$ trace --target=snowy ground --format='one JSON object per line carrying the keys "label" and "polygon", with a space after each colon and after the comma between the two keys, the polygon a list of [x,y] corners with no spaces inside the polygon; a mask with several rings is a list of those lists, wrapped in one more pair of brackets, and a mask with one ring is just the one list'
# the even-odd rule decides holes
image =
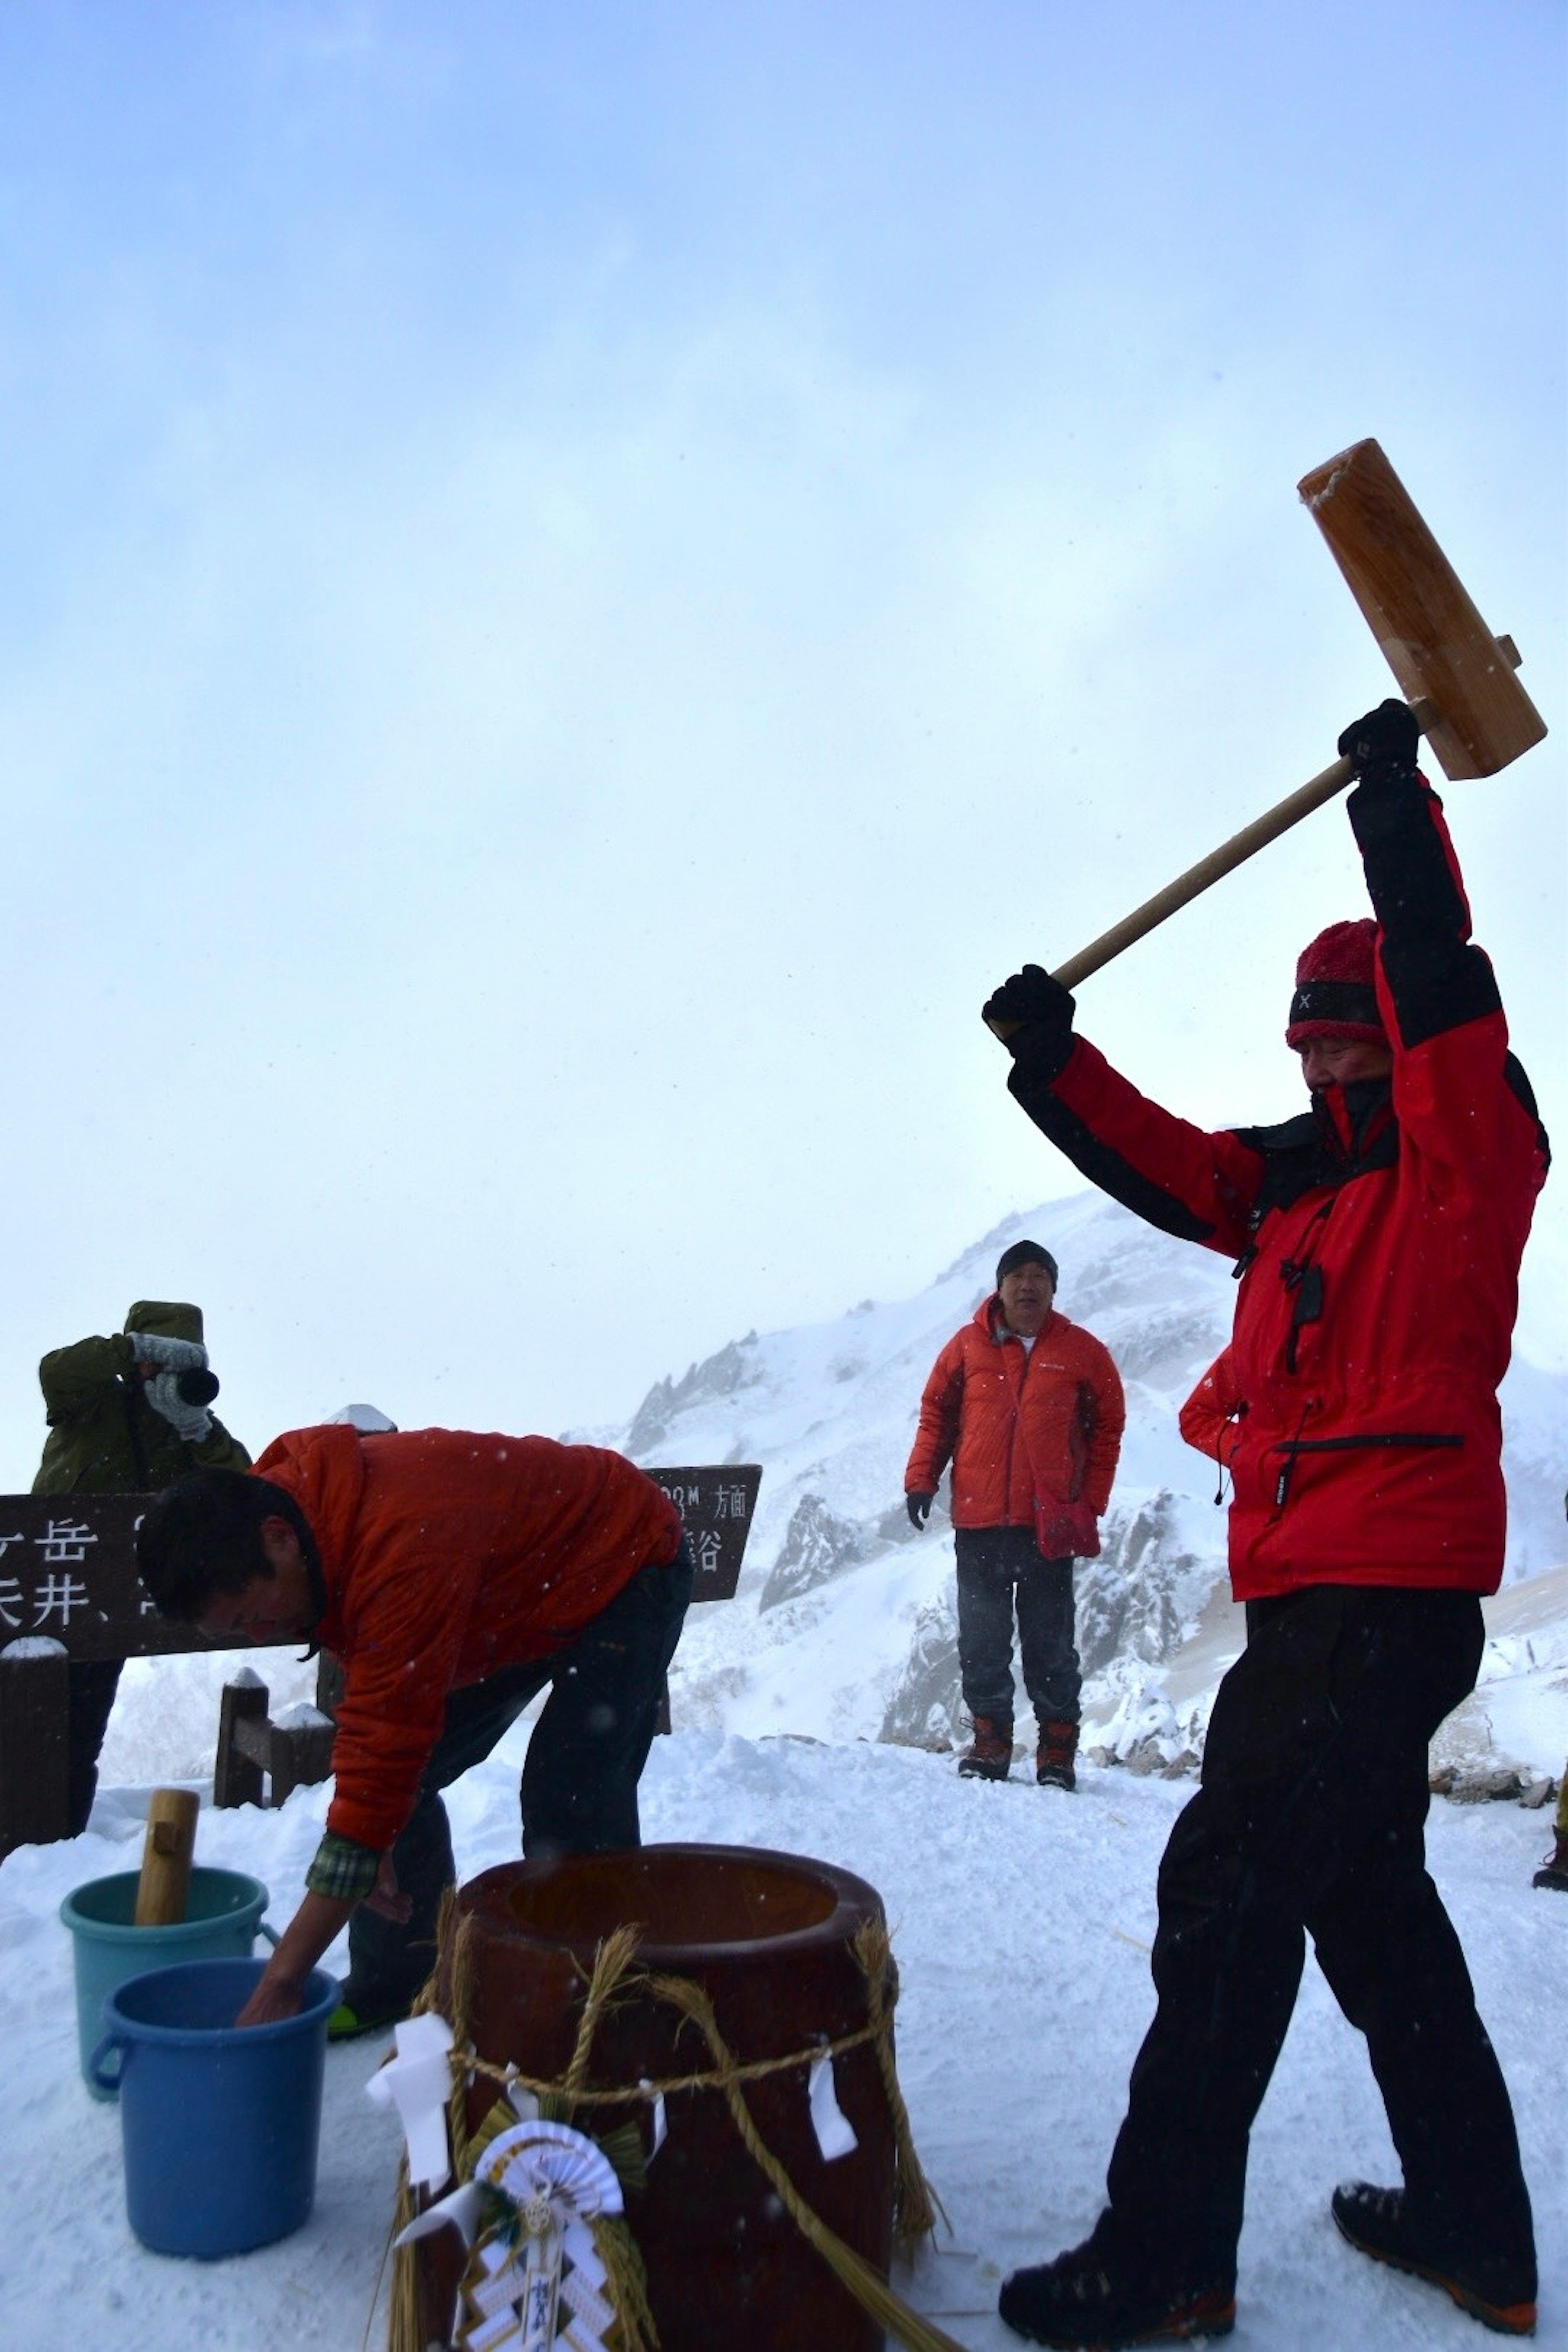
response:
{"label": "snowy ground", "polygon": [[[952,2215],[953,2241],[899,2284],[973,2352],[1017,2344],[994,2315],[999,2277],[1080,2237],[1092,2221],[1130,2063],[1151,2009],[1147,1968],[1157,1854],[1190,1785],[1088,1769],[1077,1795],[958,1782],[950,1759],[890,1747],[682,1732],[658,1743],[644,1786],[647,1838],[752,1843],[831,1859],[865,1875],[885,1898],[901,1968],[899,2063],[922,2158]],[[103,1794],[88,1833],[73,1843],[20,1850],[0,1865],[0,1986],[4,1989],[6,2159],[0,2189],[0,2335],[10,2352],[100,2344],[119,2352],[348,2352],[385,2340],[375,2288],[391,2208],[396,2126],[363,2096],[378,2045],[330,2052],[317,2202],[308,2227],[277,2247],[211,2266],[142,2252],[125,2223],[117,2110],[89,2099],[77,2070],[69,1939],[56,1912],[74,1886],[139,1862],[145,1790]],[[1487,2339],[1438,2293],[1374,2267],[1340,2243],[1327,2215],[1328,2191],[1340,2177],[1394,2178],[1393,2155],[1362,2050],[1310,1964],[1293,2028],[1255,2137],[1236,2346],[1387,2352],[1405,2347],[1476,2348]],[[1432,1864],[1458,1925],[1514,2096],[1536,2206],[1542,2266],[1540,2344],[1568,2348],[1568,2122],[1562,2018],[1568,1900],[1530,1888],[1551,1817],[1511,1806],[1435,1804]],[[272,1888],[274,1921],[289,1913],[324,1811],[325,1789],[302,1791],[280,1812],[203,1811],[197,1858],[251,1872]],[[520,1732],[455,1792],[454,1826],[466,1874],[514,1856]]]}

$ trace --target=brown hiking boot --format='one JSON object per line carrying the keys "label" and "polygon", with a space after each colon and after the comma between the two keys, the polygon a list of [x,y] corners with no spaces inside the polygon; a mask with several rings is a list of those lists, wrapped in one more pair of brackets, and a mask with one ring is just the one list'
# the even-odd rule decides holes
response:
{"label": "brown hiking boot", "polygon": [[1053,1719],[1041,1725],[1037,1753],[1037,1782],[1044,1786],[1054,1786],[1071,1791],[1076,1786],[1075,1759],[1079,1731],[1077,1723]]}
{"label": "brown hiking boot", "polygon": [[1012,1726],[983,1715],[973,1717],[973,1737],[971,1748],[959,1759],[958,1769],[960,1777],[973,1777],[1004,1781],[1009,1775],[1013,1751]]}

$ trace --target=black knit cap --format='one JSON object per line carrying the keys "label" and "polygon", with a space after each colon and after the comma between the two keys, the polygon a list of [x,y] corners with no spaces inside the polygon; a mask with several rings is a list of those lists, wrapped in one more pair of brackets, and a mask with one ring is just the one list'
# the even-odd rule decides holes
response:
{"label": "black knit cap", "polygon": [[1041,1265],[1047,1272],[1054,1289],[1058,1283],[1058,1276],[1057,1262],[1048,1251],[1033,1241],[1025,1239],[1010,1245],[1002,1255],[997,1264],[995,1284],[998,1291],[1005,1276],[1026,1264],[1034,1263]]}

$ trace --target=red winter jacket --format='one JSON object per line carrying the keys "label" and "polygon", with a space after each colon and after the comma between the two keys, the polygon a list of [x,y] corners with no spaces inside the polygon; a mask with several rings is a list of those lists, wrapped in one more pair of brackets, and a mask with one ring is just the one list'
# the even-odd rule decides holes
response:
{"label": "red winter jacket", "polygon": [[419,1777],[442,1727],[447,1694],[502,1666],[542,1659],[568,1643],[645,1565],[672,1560],[681,1539],[680,1516],[658,1486],[616,1453],[536,1437],[430,1430],[372,1434],[339,1423],[289,1433],[273,1441],[254,1471],[286,1490],[301,1507],[317,1544],[327,1603],[315,1637],[346,1672],[333,1753],[334,1789],[327,1829],[380,1852],[389,1846],[408,1818]]}
{"label": "red winter jacket", "polygon": [[1122,1387],[1110,1354],[1095,1337],[1053,1310],[1026,1354],[1019,1339],[1000,1329],[1000,1298],[994,1293],[941,1351],[925,1385],[914,1445],[905,1472],[905,1492],[933,1493],[948,1460],[952,1460],[952,1516],[955,1525],[967,1528],[1033,1525],[1036,1490],[1058,1503],[1084,1503],[1083,1526],[1064,1549],[1089,1557],[1099,1547],[1089,1521],[1103,1513],[1110,1495],[1125,1418]]}
{"label": "red winter jacket", "polygon": [[1244,1601],[1323,1581],[1495,1591],[1500,1579],[1506,1527],[1497,1388],[1509,1360],[1520,1261],[1549,1154],[1528,1081],[1512,1055],[1490,962],[1469,940],[1469,913],[1437,798],[1420,782],[1358,787],[1348,803],[1378,924],[1376,990],[1394,1055],[1393,1078],[1324,1089],[1307,1114],[1274,1128],[1205,1132],[1149,1102],[1086,1041],[1025,1043],[1009,1083],[1024,1108],[1086,1174],[1152,1223],[1237,1258],[1240,1281],[1228,1360],[1237,1404],[1228,1543],[1234,1591]]}

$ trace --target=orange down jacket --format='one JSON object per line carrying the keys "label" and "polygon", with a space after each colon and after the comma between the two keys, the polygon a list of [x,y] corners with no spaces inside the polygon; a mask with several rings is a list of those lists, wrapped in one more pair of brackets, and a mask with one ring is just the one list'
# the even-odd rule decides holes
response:
{"label": "orange down jacket", "polygon": [[280,1435],[256,1462],[255,1472],[289,1493],[302,1510],[316,1540],[327,1601],[315,1638],[343,1667],[346,1685],[338,1710],[329,1831],[382,1852],[408,1820],[420,1775],[443,1726],[447,1693],[504,1666],[539,1660],[563,1646],[646,1566],[673,1559],[683,1532],[677,1508],[646,1474],[615,1452],[526,1436],[430,1430],[370,1434],[336,1423]]}
{"label": "orange down jacket", "polygon": [[1033,1525],[1037,1492],[1059,1503],[1083,1501],[1097,1519],[1107,1508],[1126,1417],[1121,1383],[1110,1352],[1094,1336],[1053,1310],[1028,1350],[1001,1326],[1001,1300],[994,1293],[942,1349],[924,1386],[916,1436],[903,1479],[906,1492],[933,1493],[950,1458],[952,1463],[951,1509],[954,1525],[968,1528]]}

